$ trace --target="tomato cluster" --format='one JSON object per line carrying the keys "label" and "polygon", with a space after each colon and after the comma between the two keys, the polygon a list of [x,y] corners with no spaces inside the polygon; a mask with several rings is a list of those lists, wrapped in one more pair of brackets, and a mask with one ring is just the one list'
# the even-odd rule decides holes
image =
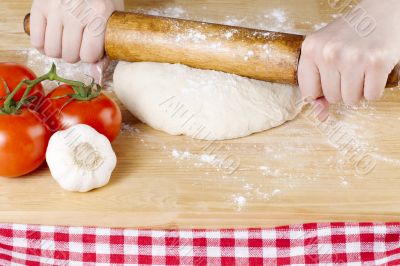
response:
{"label": "tomato cluster", "polygon": [[[64,84],[56,88],[46,96],[40,82],[27,90],[29,83],[19,86],[21,82],[25,80],[32,81],[37,79],[34,73],[25,66],[11,63],[0,63],[0,172],[0,176],[7,177],[16,177],[25,175],[37,169],[44,161],[48,142],[52,134],[60,130],[66,129],[77,124],[86,124],[92,127],[105,136],[112,142],[118,136],[121,126],[121,111],[115,102],[100,91],[92,97],[78,97],[73,85]],[[5,113],[5,107],[13,105],[19,108],[8,108]],[[17,105],[23,101],[23,106]],[[13,92],[17,87],[18,91]]]}

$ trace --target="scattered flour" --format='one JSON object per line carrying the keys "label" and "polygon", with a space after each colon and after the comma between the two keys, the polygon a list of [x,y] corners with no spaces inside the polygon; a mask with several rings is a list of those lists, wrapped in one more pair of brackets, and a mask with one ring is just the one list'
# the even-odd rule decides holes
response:
{"label": "scattered flour", "polygon": [[247,198],[241,195],[239,195],[235,194],[234,196],[233,194],[233,201],[235,204],[236,211],[240,211],[245,207],[247,200]]}
{"label": "scattered flour", "polygon": [[212,155],[204,154],[200,156],[201,161],[204,162],[209,163],[211,164],[215,162],[216,155]]}
{"label": "scattered flour", "polygon": [[288,18],[287,12],[282,9],[273,9],[271,12],[263,14],[256,14],[255,16],[238,18],[230,16],[226,16],[225,20],[221,21],[220,23],[228,25],[237,26],[241,26],[245,27],[258,29],[272,31],[294,33],[299,33],[299,29],[295,29],[294,25]]}
{"label": "scattered flour", "polygon": [[225,35],[226,39],[228,40],[232,38],[234,34],[234,32],[230,31],[228,32],[226,32]]}
{"label": "scattered flour", "polygon": [[141,131],[137,128],[127,123],[122,123],[121,128],[122,134],[129,135],[137,135],[141,133]]}
{"label": "scattered flour", "polygon": [[179,42],[189,40],[195,42],[193,43],[198,43],[207,40],[207,36],[202,33],[199,30],[195,29],[189,29],[188,31],[183,33],[176,36],[176,42]]}
{"label": "scattered flour", "polygon": [[193,156],[192,155],[191,153],[187,151],[181,152],[175,149],[173,149],[172,151],[172,155],[175,159],[186,160],[184,159],[189,159]]}
{"label": "scattered flour", "polygon": [[185,18],[187,17],[187,13],[186,10],[179,6],[175,6],[177,7],[168,7],[164,9],[142,9],[142,8],[131,10],[133,11],[143,13],[150,15],[159,16],[165,16],[175,18]]}
{"label": "scattered flour", "polygon": [[[163,145],[163,148],[168,154],[181,168],[188,169],[196,168],[203,169],[203,177],[199,178],[201,184],[217,173],[221,176],[220,180],[212,179],[212,186],[227,186],[238,185],[241,189],[226,197],[227,201],[232,203],[235,210],[240,211],[244,210],[253,199],[271,201],[288,191],[293,190],[301,186],[311,186],[327,176],[322,169],[330,168],[336,171],[338,179],[336,189],[345,189],[351,186],[353,181],[368,178],[357,173],[349,157],[350,152],[345,150],[340,146],[340,142],[336,142],[329,138],[329,135],[325,136],[326,141],[318,145],[308,143],[304,136],[310,134],[310,130],[314,130],[320,134],[325,135],[314,126],[305,128],[287,126],[284,131],[290,138],[283,142],[279,143],[266,137],[264,143],[245,147],[240,150],[236,150],[228,144],[223,144],[223,149],[210,152],[192,148],[201,144],[186,139],[185,149]],[[400,166],[400,160],[377,154],[377,148],[370,144],[369,139],[373,133],[368,130],[368,125],[380,119],[378,112],[375,107],[365,102],[357,107],[351,107],[340,105],[333,109],[332,116],[337,125],[352,141],[349,147],[356,153],[365,152],[369,154],[378,161],[394,166]],[[240,18],[228,16],[219,21],[206,21],[211,22],[269,30],[296,33],[305,33],[303,29],[296,28],[293,22],[289,19],[286,11],[282,9],[275,9],[265,14]],[[240,167],[231,173],[227,174],[221,170],[222,159],[220,155],[227,150],[243,159],[252,154],[265,157],[265,163],[258,165],[253,165],[249,162],[241,162]],[[190,15],[181,7],[171,7],[164,9],[141,10],[141,12],[156,15],[187,19]],[[337,151],[336,155],[326,158],[317,158],[311,162],[309,158],[314,158],[315,151],[322,148]],[[177,36],[176,39],[191,38],[201,42],[207,37],[194,30],[185,36]],[[151,135],[147,137],[133,129],[144,145],[152,145]],[[317,30],[327,25],[327,21],[322,21],[314,25],[310,25],[313,30]],[[226,39],[234,38],[235,30],[224,33]],[[253,56],[255,52],[249,51],[245,59],[246,60]],[[333,14],[332,19],[338,18],[338,14]],[[215,48],[219,48],[216,43]],[[269,165],[274,165],[274,169]],[[257,176],[256,181],[253,176]]]}
{"label": "scattered flour", "polygon": [[[221,151],[211,152],[201,150],[194,152],[197,143],[190,139],[183,150],[164,143],[158,143],[151,135],[146,135],[134,126],[124,124],[123,133],[137,136],[142,144],[151,149],[163,149],[177,164],[179,168],[188,169],[199,168],[203,174],[196,185],[206,186],[208,178],[218,173],[220,180],[212,179],[212,186],[219,185],[228,187],[233,184],[239,184],[240,190],[225,198],[232,203],[235,210],[243,211],[252,199],[270,201],[275,199],[286,191],[295,189],[300,186],[309,186],[320,181],[325,175],[322,169],[331,168],[337,172],[338,180],[336,189],[351,187],[353,181],[368,178],[357,173],[348,158],[348,152],[344,152],[337,143],[331,141],[326,136],[326,142],[320,145],[308,144],[303,135],[309,134],[310,128],[304,129],[296,127],[286,127],[284,132],[290,136],[289,140],[278,144],[266,138],[265,143],[243,148],[243,150],[232,150],[229,144],[224,144],[224,149],[245,159],[248,154],[264,154],[267,163],[256,165],[241,163],[240,168],[228,174],[221,170],[221,165],[224,161],[221,157]],[[337,120],[339,125],[353,141],[351,145],[353,150],[369,152],[377,162],[393,166],[400,166],[400,160],[379,154],[376,147],[370,144],[369,138],[373,137],[373,133],[368,130],[369,124],[381,119],[378,111],[366,101],[357,107],[351,107],[340,105],[333,110],[332,115]],[[286,11],[281,9],[276,9],[269,13],[250,18],[246,17],[239,18],[228,16],[219,21],[208,21],[230,25],[296,33],[305,33],[304,31],[295,27],[293,22],[289,20]],[[170,7],[163,9],[140,10],[140,12],[151,14],[185,19],[189,18],[188,13],[181,7]],[[321,149],[321,145],[328,149],[337,150],[337,155],[326,158],[319,158],[311,163],[308,158],[313,158],[314,151]],[[194,30],[187,36],[178,36],[175,38],[194,38],[201,41],[207,38]],[[326,25],[326,20],[311,26],[312,29],[317,30]],[[303,174],[292,170],[296,169],[305,169],[310,167],[314,169]],[[237,33],[233,30],[225,33],[225,38],[230,39]],[[281,162],[290,162],[288,166],[283,165],[279,167]],[[259,180],[255,181],[250,177],[259,176]],[[334,20],[339,16],[335,14],[331,16]],[[253,56],[250,50],[246,58]],[[393,93],[398,93],[398,89],[392,89]],[[112,65],[108,72],[113,73]],[[214,48],[219,48],[217,43]],[[275,169],[269,166],[274,165]],[[253,172],[249,176],[249,171]]]}
{"label": "scattered flour", "polygon": [[[195,186],[220,186],[229,187],[233,184],[239,184],[240,190],[224,196],[237,212],[245,209],[253,199],[269,201],[276,199],[287,191],[293,190],[301,186],[311,186],[326,176],[322,169],[331,168],[337,172],[337,186],[332,189],[345,189],[351,186],[353,182],[367,177],[356,173],[349,161],[348,154],[343,152],[338,144],[331,141],[326,136],[326,141],[317,145],[308,143],[304,136],[310,134],[310,130],[318,130],[313,126],[305,128],[297,126],[287,126],[283,133],[290,137],[285,142],[279,143],[265,136],[263,143],[245,147],[236,151],[234,145],[213,143],[214,147],[212,152],[200,149],[196,149],[192,147],[203,147],[204,143],[194,142],[194,140],[183,138],[183,146],[179,148],[161,142],[152,135],[146,134],[134,125],[125,122],[122,126],[122,134],[134,136],[147,148],[157,150],[162,149],[167,157],[157,160],[161,163],[169,159],[175,161],[178,167],[189,170],[195,168],[203,170]],[[353,139],[352,148],[359,151],[366,151],[378,162],[393,167],[400,167],[400,158],[396,159],[378,152],[378,148],[371,144],[370,138],[377,137],[368,129],[370,124],[376,122],[382,118],[374,106],[365,102],[358,107],[337,106],[332,112],[333,116],[348,135]],[[284,9],[275,9],[267,13],[253,17],[239,17],[227,16],[218,21],[208,20],[211,22],[269,30],[296,33],[305,33],[305,31],[296,27]],[[79,63],[72,66],[59,60],[48,59],[33,49],[25,51],[28,58],[28,64],[38,74],[42,74],[48,71],[52,63],[55,62],[61,74],[66,77],[87,82],[90,74],[90,65]],[[190,18],[185,9],[179,6],[173,6],[160,9],[137,9],[133,11],[155,15],[186,19]],[[228,173],[221,168],[226,154],[233,154],[242,159],[240,167]],[[337,154],[328,158],[317,158],[313,157],[316,150],[321,149],[337,150]],[[105,74],[104,84],[108,89],[112,88],[112,75],[116,62],[112,62]],[[200,42],[207,37],[194,29],[189,35],[182,35],[176,36],[177,40],[181,38],[193,38]],[[265,157],[265,162],[259,165],[251,165],[255,162],[243,161],[251,154]],[[312,29],[317,30],[326,25],[328,21],[323,21],[311,26]],[[225,38],[230,39],[235,36],[236,30],[225,32]],[[46,83],[45,88],[49,90],[58,84]],[[247,60],[255,54],[250,50],[246,56]],[[211,179],[211,184],[207,183],[210,178],[216,176],[221,177]],[[338,18],[339,14],[333,14],[332,19]],[[391,93],[398,93],[398,89],[393,89]],[[312,162],[307,158],[316,158]],[[218,48],[217,42],[214,47]]]}
{"label": "scattered flour", "polygon": [[[60,59],[56,59],[50,58],[42,54],[35,49],[26,50],[27,56],[27,64],[37,75],[41,75],[45,74],[50,70],[53,63],[57,66],[57,73],[64,78],[78,80],[87,83],[91,82],[90,74],[91,76],[91,67],[89,64],[81,63],[73,64],[69,64]],[[56,82],[46,81],[43,84],[46,91],[49,91],[58,85]]]}

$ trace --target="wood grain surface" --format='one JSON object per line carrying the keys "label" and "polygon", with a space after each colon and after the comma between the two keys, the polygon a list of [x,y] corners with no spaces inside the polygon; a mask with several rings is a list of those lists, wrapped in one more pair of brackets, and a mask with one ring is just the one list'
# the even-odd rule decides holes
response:
{"label": "wood grain surface", "polygon": [[[307,110],[297,119],[278,128],[242,139],[220,142],[201,142],[178,136],[170,136],[140,123],[125,111],[125,131],[114,144],[119,161],[111,182],[107,187],[85,194],[71,193],[61,190],[51,177],[45,165],[30,176],[16,179],[0,178],[0,222],[147,228],[232,228],[261,227],[308,222],[339,221],[398,221],[400,213],[400,126],[399,89],[387,90],[381,101],[356,108],[335,107],[333,113],[338,127],[345,129],[354,146],[361,145],[359,153],[368,155],[375,160],[370,162],[375,167],[367,174],[360,174],[351,151],[335,144],[333,136],[308,116]],[[215,20],[229,18],[250,19],[283,10],[292,27],[304,32],[312,31],[314,25],[330,21],[335,13],[328,5],[327,1],[311,0],[295,0],[243,1],[237,0],[161,1],[128,1],[128,8],[157,9],[178,6],[187,11],[187,16],[197,19]],[[22,30],[22,19],[29,10],[31,1],[1,0],[0,5],[0,61],[13,61],[25,63],[27,55],[21,51],[29,48],[29,41]],[[227,171],[222,164],[227,155],[237,159],[238,167],[233,171]]]}
{"label": "wood grain surface", "polygon": [[116,12],[109,18],[108,27],[106,33],[105,50],[111,59],[133,62],[142,62],[181,63],[195,68],[221,71],[264,81],[297,84],[297,70],[301,47],[304,37],[299,35],[272,32],[193,21],[178,19],[173,19],[126,12]]}

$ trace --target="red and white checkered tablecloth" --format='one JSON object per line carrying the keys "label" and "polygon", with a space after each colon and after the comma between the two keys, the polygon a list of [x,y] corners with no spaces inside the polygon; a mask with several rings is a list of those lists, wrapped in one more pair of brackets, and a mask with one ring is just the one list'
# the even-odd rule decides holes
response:
{"label": "red and white checkered tablecloth", "polygon": [[283,265],[291,264],[332,265],[400,265],[400,223],[379,224],[367,223],[335,223],[317,224],[309,224],[281,227],[270,229],[227,230],[178,230],[166,231],[76,227],[70,227],[0,224],[0,265],[139,265],[153,264],[158,265]]}

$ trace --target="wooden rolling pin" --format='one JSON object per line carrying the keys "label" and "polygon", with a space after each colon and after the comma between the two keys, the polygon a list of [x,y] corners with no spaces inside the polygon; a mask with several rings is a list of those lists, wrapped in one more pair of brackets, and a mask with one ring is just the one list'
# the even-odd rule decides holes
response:
{"label": "wooden rolling pin", "polygon": [[[265,81],[297,85],[297,71],[301,48],[305,36],[215,24],[154,16],[124,12],[114,12],[108,21],[105,36],[105,52],[112,60],[120,60],[133,62],[144,61],[168,63],[181,63],[195,68],[216,70]],[[391,73],[388,80],[388,87],[393,87],[399,85],[400,73],[399,64]],[[24,21],[25,33],[30,34],[30,17],[28,13]]]}

